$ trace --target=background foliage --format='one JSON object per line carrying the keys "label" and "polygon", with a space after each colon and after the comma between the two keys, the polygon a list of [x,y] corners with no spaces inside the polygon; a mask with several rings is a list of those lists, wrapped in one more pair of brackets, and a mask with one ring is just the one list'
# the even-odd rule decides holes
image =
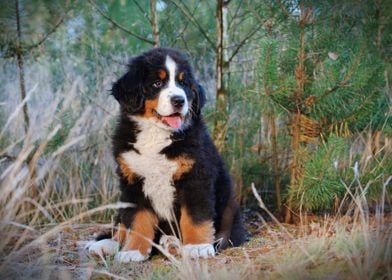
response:
{"label": "background foliage", "polygon": [[[218,24],[216,20],[217,8],[215,1],[179,1],[175,0],[137,1],[114,0],[108,1],[28,1],[2,1],[0,13],[0,119],[1,127],[0,148],[2,177],[4,202],[19,198],[12,192],[17,186],[34,198],[39,193],[41,206],[62,204],[53,208],[45,215],[48,220],[64,220],[81,211],[114,199],[117,192],[110,149],[110,137],[118,106],[109,95],[112,82],[123,73],[128,59],[152,47],[154,40],[151,2],[155,6],[160,46],[180,48],[188,55],[194,66],[197,76],[208,94],[208,105],[205,111],[206,120],[212,132],[220,113],[225,110],[225,125],[219,128],[224,136],[223,154],[238,189],[239,198],[245,208],[255,204],[249,185],[254,182],[268,207],[283,215],[284,211],[334,211],[348,192],[366,190],[366,195],[376,200],[391,175],[391,54],[391,2],[382,0],[366,1],[256,1],[241,0],[220,1],[226,10],[226,21],[223,70],[226,83],[223,107],[217,105],[216,74]],[[63,195],[70,193],[78,208],[62,203]],[[26,102],[22,104],[21,86],[26,90]],[[11,181],[6,179],[11,173],[19,179]],[[43,194],[51,194],[47,201]],[[22,71],[25,80],[19,79]]]}

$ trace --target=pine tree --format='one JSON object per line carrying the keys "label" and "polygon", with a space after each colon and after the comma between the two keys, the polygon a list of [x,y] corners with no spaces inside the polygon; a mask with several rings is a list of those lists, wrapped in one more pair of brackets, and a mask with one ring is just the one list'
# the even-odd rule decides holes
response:
{"label": "pine tree", "polygon": [[[385,91],[385,74],[388,65],[383,61],[388,59],[386,51],[389,42],[383,38],[389,38],[386,34],[375,32],[380,29],[380,25],[384,25],[389,14],[379,11],[378,23],[373,19],[378,9],[369,2],[359,3],[311,2],[303,1],[299,3],[288,1],[275,6],[276,15],[272,28],[281,32],[276,35],[279,45],[272,40],[266,40],[262,47],[262,59],[268,60],[262,72],[264,74],[260,81],[265,94],[274,104],[273,108],[287,117],[290,129],[291,147],[290,183],[286,205],[286,222],[291,221],[291,212],[301,204],[309,210],[331,207],[331,199],[342,191],[337,185],[332,169],[331,160],[322,164],[324,155],[340,141],[328,135],[333,134],[344,138],[371,127],[373,131],[390,129],[391,123],[388,113],[390,102]],[[308,176],[323,173],[312,183]],[[386,3],[380,3],[386,7],[391,6]],[[309,192],[313,185],[313,191]],[[385,26],[381,30],[385,31]]]}

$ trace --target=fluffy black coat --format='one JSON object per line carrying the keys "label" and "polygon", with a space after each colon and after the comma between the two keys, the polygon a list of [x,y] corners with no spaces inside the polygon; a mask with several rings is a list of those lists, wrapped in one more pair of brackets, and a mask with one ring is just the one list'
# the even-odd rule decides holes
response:
{"label": "fluffy black coat", "polygon": [[[214,221],[215,239],[219,239],[217,248],[224,248],[229,245],[238,246],[244,241],[245,233],[239,208],[235,201],[233,186],[229,175],[220,156],[209,135],[201,114],[201,110],[205,102],[205,94],[201,86],[196,83],[192,70],[185,56],[176,50],[159,48],[145,53],[131,60],[127,73],[114,84],[112,94],[120,104],[120,113],[117,127],[113,136],[113,152],[115,159],[125,152],[132,150],[138,152],[133,145],[136,141],[140,128],[136,122],[130,119],[130,115],[143,115],[145,111],[144,105],[146,100],[151,100],[155,98],[159,91],[150,86],[154,78],[150,74],[163,65],[164,58],[168,55],[173,58],[185,74],[185,80],[180,82],[192,107],[191,112],[185,121],[186,125],[181,131],[173,132],[171,136],[172,143],[159,152],[171,160],[184,155],[194,160],[193,168],[172,183],[176,190],[173,210],[178,222],[181,214],[181,207],[186,206],[194,223],[198,224],[210,220]],[[131,185],[119,167],[117,173],[120,181],[121,201],[133,203],[136,207],[119,209],[116,223],[123,223],[127,228],[131,226],[136,212],[140,209],[147,209],[154,212],[151,202],[143,192],[144,178],[136,174],[136,178]],[[170,226],[166,220],[159,220],[159,228],[166,234],[173,235],[172,229],[177,230],[177,226]],[[162,232],[157,229],[154,241],[158,241]]]}

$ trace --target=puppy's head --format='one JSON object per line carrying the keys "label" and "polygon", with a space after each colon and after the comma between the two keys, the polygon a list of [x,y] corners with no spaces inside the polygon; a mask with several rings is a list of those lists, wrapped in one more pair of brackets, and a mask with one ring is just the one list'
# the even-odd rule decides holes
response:
{"label": "puppy's head", "polygon": [[157,48],[149,51],[139,56],[132,59],[128,66],[128,72],[117,81],[113,86],[112,93],[119,103],[123,111],[130,115],[145,117],[158,126],[164,129],[175,130],[183,129],[191,123],[192,119],[198,116],[205,101],[205,95],[203,89],[195,81],[192,69],[183,54],[176,50],[161,48]]}

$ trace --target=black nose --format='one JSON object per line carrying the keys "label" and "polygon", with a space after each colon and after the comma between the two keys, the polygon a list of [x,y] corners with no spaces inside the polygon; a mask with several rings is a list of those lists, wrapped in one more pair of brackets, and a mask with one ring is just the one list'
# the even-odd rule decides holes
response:
{"label": "black nose", "polygon": [[177,96],[172,96],[171,99],[171,103],[173,107],[177,109],[181,109],[183,106],[185,102],[185,100],[183,96],[181,96],[175,95]]}

